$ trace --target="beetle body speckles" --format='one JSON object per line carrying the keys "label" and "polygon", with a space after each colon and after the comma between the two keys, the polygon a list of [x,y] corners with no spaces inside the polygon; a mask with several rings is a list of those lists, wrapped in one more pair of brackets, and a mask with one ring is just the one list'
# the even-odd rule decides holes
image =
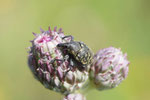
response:
{"label": "beetle body speckles", "polygon": [[93,55],[91,51],[83,42],[71,41],[67,43],[61,43],[56,46],[62,50],[62,51],[66,51],[67,53],[65,54],[68,54],[72,56],[74,60],[75,59],[76,60],[78,64],[79,64],[83,67],[85,67],[90,64],[91,64]]}

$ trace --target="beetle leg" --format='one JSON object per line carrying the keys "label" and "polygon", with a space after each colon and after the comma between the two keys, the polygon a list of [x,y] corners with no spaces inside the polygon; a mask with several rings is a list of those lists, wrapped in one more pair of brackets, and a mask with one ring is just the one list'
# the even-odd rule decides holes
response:
{"label": "beetle leg", "polygon": [[73,60],[70,58],[69,61],[69,66],[68,64],[69,67],[65,73],[65,77],[66,76],[68,72],[73,70],[74,64]]}
{"label": "beetle leg", "polygon": [[60,61],[63,62],[65,60],[63,59],[58,59],[54,58],[56,59],[51,60],[50,64],[52,64],[56,61]]}
{"label": "beetle leg", "polygon": [[51,60],[50,64],[52,64],[56,61],[61,61],[62,63],[67,60],[69,59],[69,55],[64,55],[66,56],[62,59],[58,59],[54,58],[55,59]]}
{"label": "beetle leg", "polygon": [[64,39],[70,37],[72,42],[74,39],[75,38],[71,35],[67,35],[69,36],[65,36],[61,39]]}

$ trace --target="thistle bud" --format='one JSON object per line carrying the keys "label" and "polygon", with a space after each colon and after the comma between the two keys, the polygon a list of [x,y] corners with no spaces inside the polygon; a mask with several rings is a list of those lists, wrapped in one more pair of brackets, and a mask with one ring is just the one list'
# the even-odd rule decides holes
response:
{"label": "thistle bud", "polygon": [[[64,60],[64,56],[61,51],[57,48],[57,46],[59,43],[63,43],[70,42],[71,38],[67,38],[63,39],[61,38],[64,37],[64,34],[61,29],[58,32],[55,27],[53,31],[52,31],[49,26],[49,30],[47,31],[45,31],[41,29],[41,34],[37,34],[33,33],[35,35],[35,39],[32,41],[32,45],[30,48],[28,60],[28,64],[35,78],[41,82],[45,87],[51,90],[62,93],[63,94],[67,94],[71,93],[80,88],[85,84],[87,79],[88,79],[88,72],[86,71],[82,71],[82,72],[75,66],[70,66],[69,64],[69,60]],[[72,68],[69,67],[74,67]],[[71,69],[73,70],[70,70]]]}
{"label": "thistle bud", "polygon": [[79,94],[70,94],[66,96],[63,100],[86,100],[86,99],[83,95],[78,93]]}
{"label": "thistle bud", "polygon": [[90,77],[94,83],[97,89],[101,90],[114,88],[115,87],[119,85],[127,76],[128,75],[128,71],[129,61],[127,59],[127,54],[123,54],[121,50],[113,47],[108,47],[110,48],[106,48],[99,51],[95,54],[92,66],[91,67],[90,73]]}

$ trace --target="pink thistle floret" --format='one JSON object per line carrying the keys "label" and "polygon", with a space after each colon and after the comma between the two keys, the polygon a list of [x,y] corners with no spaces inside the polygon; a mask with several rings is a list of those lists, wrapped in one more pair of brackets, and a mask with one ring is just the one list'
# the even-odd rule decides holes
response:
{"label": "pink thistle floret", "polygon": [[[35,78],[41,82],[45,87],[51,90],[62,93],[63,94],[67,94],[71,93],[80,88],[83,86],[88,78],[88,72],[84,71],[81,72],[77,67],[78,66],[73,66],[73,70],[70,70],[70,66],[68,60],[62,60],[64,59],[64,55],[62,53],[57,47],[57,46],[59,43],[63,43],[70,42],[71,38],[67,38],[63,39],[61,38],[65,36],[61,29],[60,28],[58,32],[55,26],[54,30],[53,31],[52,29],[51,31],[50,26],[47,32],[40,28],[41,34],[39,34],[33,33],[35,37],[35,39],[30,42],[32,42],[32,46],[30,48],[28,60],[28,64]],[[54,60],[56,59],[60,59],[60,61]],[[81,79],[82,78],[79,78],[82,77],[85,77]],[[79,74],[81,76],[79,77]]]}

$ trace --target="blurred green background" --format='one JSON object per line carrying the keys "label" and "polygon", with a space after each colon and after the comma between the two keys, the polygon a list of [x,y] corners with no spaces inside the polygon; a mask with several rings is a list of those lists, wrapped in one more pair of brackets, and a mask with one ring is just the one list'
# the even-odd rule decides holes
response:
{"label": "blurred green background", "polygon": [[70,34],[74,36],[76,40],[80,40],[84,42],[95,52],[102,48],[105,48],[110,46],[121,47],[123,51],[128,53],[128,57],[131,63],[130,65],[128,78],[118,87],[114,89],[100,92],[95,90],[90,92],[87,96],[87,100],[150,100],[150,5],[150,0],[0,0],[0,100],[61,100],[61,95],[57,93],[50,91],[46,89],[38,82],[34,79],[27,65],[27,47],[31,46],[30,40],[34,39],[33,38],[32,32],[40,33],[39,27],[41,27],[47,31],[49,25],[52,27],[57,26],[58,28],[62,27],[66,35]]}

